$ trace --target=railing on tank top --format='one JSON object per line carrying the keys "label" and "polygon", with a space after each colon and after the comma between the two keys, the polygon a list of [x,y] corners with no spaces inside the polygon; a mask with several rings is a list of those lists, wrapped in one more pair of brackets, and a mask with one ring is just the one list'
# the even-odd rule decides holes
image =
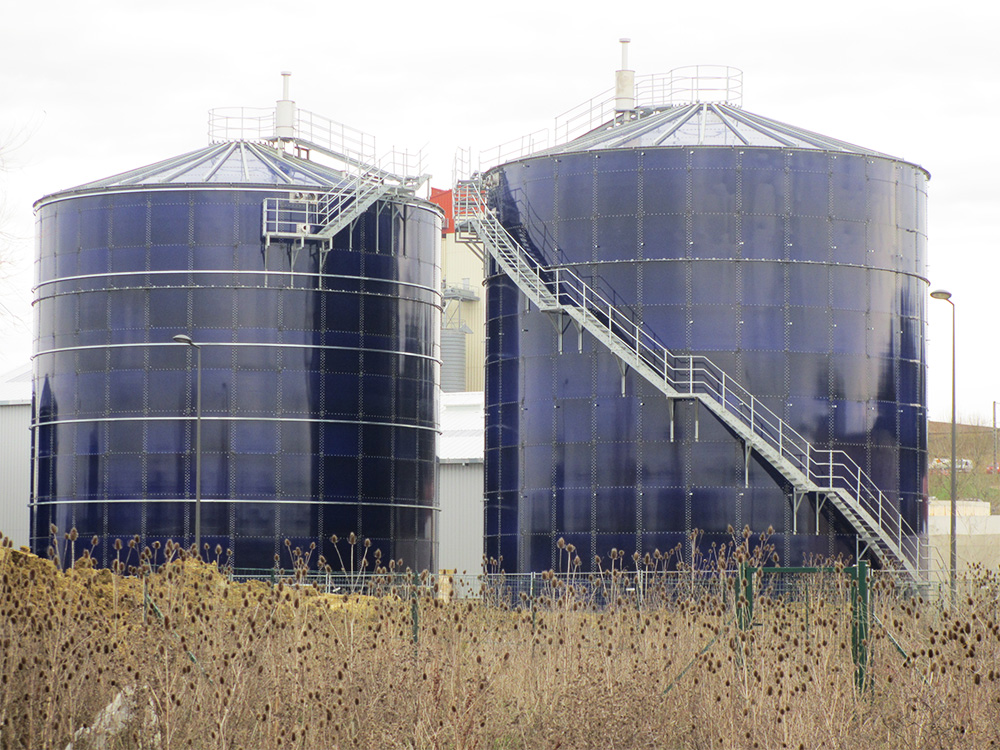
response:
{"label": "railing on tank top", "polygon": [[[809,441],[713,362],[702,355],[675,355],[640,323],[624,313],[570,268],[544,265],[530,255],[502,226],[487,203],[481,178],[459,182],[454,193],[455,222],[471,221],[477,234],[499,250],[497,260],[520,288],[534,291],[540,309],[576,308],[594,323],[612,348],[625,349],[624,361],[668,393],[700,397],[740,423],[758,441],[757,450],[763,457],[762,446],[773,450],[806,480],[812,492],[836,492],[856,505],[870,518],[912,563],[919,565],[920,547],[918,535],[860,466],[844,451],[814,448]],[[847,520],[867,526],[862,515]]]}
{"label": "railing on tank top", "polygon": [[377,200],[395,189],[413,194],[429,179],[423,172],[425,158],[422,150],[416,154],[392,148],[376,162],[368,164],[345,162],[340,166],[346,181],[326,192],[300,193],[293,198],[266,198],[263,207],[263,232],[266,237],[330,239]]}

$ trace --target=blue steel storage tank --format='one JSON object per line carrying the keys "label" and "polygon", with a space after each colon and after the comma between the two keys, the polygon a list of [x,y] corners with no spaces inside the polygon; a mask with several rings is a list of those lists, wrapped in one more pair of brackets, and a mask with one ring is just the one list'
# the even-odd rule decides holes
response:
{"label": "blue steel storage tank", "polygon": [[[496,167],[487,173],[500,222],[543,266],[566,267],[593,281],[675,353],[706,355],[816,446],[845,451],[865,470],[917,534],[926,534],[925,256],[927,172],[914,164],[755,115],[729,103],[699,102],[636,109],[568,143]],[[574,544],[586,570],[615,547],[628,555],[681,548],[689,559],[693,531],[701,531],[700,550],[732,539],[727,527],[768,530],[783,564],[799,565],[812,558],[863,553],[849,524],[828,504],[798,501],[788,482],[754,453],[747,463],[743,443],[693,400],[673,402],[632,372],[624,376],[608,348],[562,318],[531,307],[515,284],[491,262],[487,284],[486,443],[486,553],[510,573],[558,568],[557,539]]]}
{"label": "blue steel storage tank", "polygon": [[440,314],[440,210],[404,190],[384,195],[326,244],[314,238],[268,240],[261,231],[264,199],[310,199],[349,184],[344,172],[289,153],[281,144],[230,141],[38,200],[37,229],[34,454],[32,545],[41,554],[51,542],[50,523],[62,534],[75,526],[82,540],[100,537],[95,553],[103,565],[114,559],[113,540],[139,537],[139,548],[169,539],[190,546],[194,535],[196,350],[172,341],[174,334],[188,335],[202,348],[202,542],[238,569],[292,566],[284,540],[310,554],[313,567],[321,553],[338,568],[329,536],[371,538],[370,563],[375,549],[416,569],[434,566],[435,473]]}

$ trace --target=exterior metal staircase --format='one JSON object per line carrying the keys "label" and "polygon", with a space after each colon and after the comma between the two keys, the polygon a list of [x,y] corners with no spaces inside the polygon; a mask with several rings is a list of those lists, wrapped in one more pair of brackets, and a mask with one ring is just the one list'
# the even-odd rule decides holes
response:
{"label": "exterior metal staircase", "polygon": [[374,169],[354,174],[348,182],[324,193],[296,193],[287,198],[268,198],[264,200],[263,215],[264,238],[268,245],[274,239],[321,240],[328,244],[337,234],[360,216],[377,201],[399,187],[384,174]]}
{"label": "exterior metal staircase", "polygon": [[423,153],[412,154],[394,149],[387,152],[378,160],[368,157],[367,153],[355,154],[347,147],[338,151],[313,142],[296,139],[296,143],[310,151],[320,152],[341,165],[345,178],[344,182],[324,192],[293,192],[286,197],[265,199],[263,206],[263,236],[267,246],[275,239],[298,240],[301,246],[307,240],[321,240],[323,250],[329,250],[334,237],[353,222],[378,201],[391,195],[413,196],[429,180],[429,175],[422,173]]}
{"label": "exterior metal staircase", "polygon": [[660,390],[668,398],[698,399],[752,449],[787,479],[797,496],[813,495],[818,505],[830,501],[857,532],[858,537],[879,556],[885,567],[905,572],[915,581],[922,581],[921,539],[863,470],[844,452],[816,448],[711,361],[703,356],[673,354],[621,307],[615,305],[569,268],[541,265],[504,228],[489,205],[482,176],[457,182],[453,196],[456,233],[460,240],[481,244],[502,270],[541,311],[565,313],[609,349],[622,362]]}

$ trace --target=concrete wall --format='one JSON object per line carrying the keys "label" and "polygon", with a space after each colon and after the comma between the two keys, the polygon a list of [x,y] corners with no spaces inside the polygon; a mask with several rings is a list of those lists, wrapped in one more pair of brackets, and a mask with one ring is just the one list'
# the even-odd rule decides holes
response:
{"label": "concrete wall", "polygon": [[[977,501],[958,501],[956,521],[956,548],[959,574],[966,572],[974,565],[978,564],[995,571],[1000,567],[1000,515],[989,515],[989,503]],[[930,556],[930,567],[932,572],[944,572],[945,577],[950,564],[950,504],[946,501],[932,501],[928,521],[928,537]]]}

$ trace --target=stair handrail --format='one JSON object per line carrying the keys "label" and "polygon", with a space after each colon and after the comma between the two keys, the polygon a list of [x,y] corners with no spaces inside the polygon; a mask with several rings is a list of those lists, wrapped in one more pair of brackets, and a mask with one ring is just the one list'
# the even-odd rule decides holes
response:
{"label": "stair handrail", "polygon": [[263,233],[265,237],[312,238],[329,239],[342,228],[341,224],[351,220],[373,202],[391,191],[414,194],[430,177],[422,172],[425,159],[422,149],[416,153],[393,148],[377,160],[366,162],[345,160],[341,171],[346,178],[337,185],[322,191],[303,191],[289,198],[265,198],[263,208]]}
{"label": "stair handrail", "polygon": [[332,189],[321,195],[319,199],[318,214],[319,224],[324,227],[332,223],[352,205],[360,204],[369,196],[387,189],[385,181],[381,179],[375,169],[369,169],[360,172],[352,177],[348,183]]}
{"label": "stair handrail", "polygon": [[354,166],[348,165],[344,172],[350,176],[347,183],[332,188],[320,196],[319,214],[324,225],[332,224],[338,217],[352,206],[361,204],[368,199],[397,188],[401,188],[408,191],[418,189],[429,177],[423,174],[424,158],[423,149],[415,154],[410,152],[393,148],[388,151],[373,164]]}
{"label": "stair handrail", "polygon": [[526,278],[528,287],[536,290],[536,304],[548,297],[562,307],[569,305],[590,314],[605,331],[628,350],[638,368],[650,368],[673,391],[709,399],[761,439],[802,475],[813,491],[833,492],[854,503],[915,563],[919,561],[919,542],[916,534],[897,508],[892,505],[874,482],[848,454],[840,450],[814,448],[808,440],[707,357],[700,355],[676,355],[669,351],[644,325],[624,315],[608,300],[571,269],[563,266],[546,266],[529,254],[502,225],[488,205],[481,175],[457,183],[454,195],[455,226],[468,221],[474,222],[474,229],[497,246],[504,245],[513,256],[504,271]]}

